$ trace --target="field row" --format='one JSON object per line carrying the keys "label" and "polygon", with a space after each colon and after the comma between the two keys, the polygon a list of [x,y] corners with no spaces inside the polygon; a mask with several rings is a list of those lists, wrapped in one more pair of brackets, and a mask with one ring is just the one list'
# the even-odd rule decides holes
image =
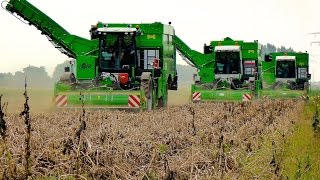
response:
{"label": "field row", "polygon": [[[132,113],[117,111],[101,111],[85,112],[84,116],[79,112],[64,112],[31,114],[31,171],[34,178],[53,176],[65,178],[78,176],[89,179],[173,179],[195,179],[238,178],[245,179],[250,177],[263,178],[273,178],[281,176],[280,165],[282,150],[285,139],[294,123],[298,120],[298,116],[303,109],[303,103],[290,101],[269,101],[265,102],[197,104],[193,105],[175,106],[150,112]],[[26,132],[23,119],[18,114],[8,114],[5,118],[8,126],[6,147],[3,141],[0,148],[0,176],[13,177],[21,177],[25,172],[25,142]]]}

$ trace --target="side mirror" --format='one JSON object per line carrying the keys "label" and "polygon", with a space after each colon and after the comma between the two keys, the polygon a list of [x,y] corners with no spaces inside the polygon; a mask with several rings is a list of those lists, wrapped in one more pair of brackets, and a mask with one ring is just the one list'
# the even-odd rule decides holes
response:
{"label": "side mirror", "polygon": [[271,62],[272,60],[272,56],[270,55],[265,55],[265,60],[264,58],[265,62]]}
{"label": "side mirror", "polygon": [[311,74],[307,74],[307,79],[310,80],[311,78]]}

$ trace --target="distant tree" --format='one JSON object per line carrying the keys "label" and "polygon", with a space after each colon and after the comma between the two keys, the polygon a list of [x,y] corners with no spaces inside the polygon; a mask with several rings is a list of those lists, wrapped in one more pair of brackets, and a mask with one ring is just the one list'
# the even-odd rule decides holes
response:
{"label": "distant tree", "polygon": [[265,44],[267,45],[262,45],[262,55],[264,58],[264,55],[269,54],[275,52],[276,52],[277,48],[273,45],[269,43]]}
{"label": "distant tree", "polygon": [[53,82],[58,82],[61,76],[63,75],[65,67],[70,67],[70,61],[66,61],[62,63],[57,65],[54,70],[52,80],[53,78]]}
{"label": "distant tree", "polygon": [[268,55],[268,51],[266,45],[262,45],[261,50],[262,57],[264,57],[267,53]]}
{"label": "distant tree", "polygon": [[12,83],[13,77],[12,73],[0,73],[0,86],[8,86],[9,83],[10,85],[11,81]]}
{"label": "distant tree", "polygon": [[40,88],[44,87],[48,87],[52,86],[52,82],[51,79],[46,71],[44,66],[37,67],[33,66],[29,66],[25,68],[23,68],[23,72],[24,76],[26,76],[28,81],[28,85],[31,87]]}
{"label": "distant tree", "polygon": [[268,54],[269,53],[277,52],[276,51],[276,46],[272,44],[267,43]]}
{"label": "distant tree", "polygon": [[284,46],[276,47],[275,45],[268,43],[266,45],[262,45],[262,56],[264,57],[265,54],[268,54],[276,52],[296,52],[290,47],[291,48],[287,48]]}
{"label": "distant tree", "polygon": [[283,46],[279,47],[281,48],[277,48],[277,52],[286,52],[286,48]]}
{"label": "distant tree", "polygon": [[52,79],[51,79],[46,71],[44,66],[38,67],[33,66],[29,66],[25,68],[23,68],[23,71],[18,71],[13,74],[9,73],[0,73],[0,86],[3,87],[21,88],[24,87],[25,81],[26,76],[27,78],[28,87],[35,88],[47,88],[52,87]]}
{"label": "distant tree", "polygon": [[286,48],[286,52],[295,52],[291,47],[287,49]]}
{"label": "distant tree", "polygon": [[26,77],[24,73],[20,71],[19,71],[15,72],[15,73],[10,84],[8,84],[9,87],[13,87],[18,88],[24,87],[25,77]]}

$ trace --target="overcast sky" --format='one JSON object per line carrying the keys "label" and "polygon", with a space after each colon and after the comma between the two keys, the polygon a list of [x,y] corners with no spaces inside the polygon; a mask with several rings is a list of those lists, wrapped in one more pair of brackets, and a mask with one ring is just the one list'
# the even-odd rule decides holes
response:
{"label": "overcast sky", "polygon": [[[309,42],[320,40],[320,35],[317,37],[307,34],[311,32],[320,32],[320,25],[319,21],[320,13],[319,9],[320,5],[320,0],[198,0],[187,0],[181,1],[165,0],[157,1],[149,0],[117,1],[93,0],[88,1],[80,0],[28,0],[33,4],[53,19],[71,33],[87,38],[89,38],[89,32],[90,26],[98,21],[109,23],[149,23],[157,21],[164,23],[171,21],[176,30],[176,34],[195,50],[202,51],[204,43],[208,43],[212,40],[219,40],[227,36],[239,40],[245,40],[249,41],[258,40],[264,44],[268,42],[280,46],[292,47],[297,51],[308,51],[311,55],[311,70],[314,80],[320,80],[320,71],[316,71],[320,66],[318,62],[320,59],[320,46],[316,45],[311,46]],[[14,17],[2,9],[0,9],[0,18],[1,26],[0,33],[0,45],[1,59],[0,72],[15,72],[29,65],[41,66],[45,66],[50,74],[51,74],[55,65],[69,59],[64,55],[60,54],[36,28],[22,23]],[[180,57],[178,63],[182,63]]]}

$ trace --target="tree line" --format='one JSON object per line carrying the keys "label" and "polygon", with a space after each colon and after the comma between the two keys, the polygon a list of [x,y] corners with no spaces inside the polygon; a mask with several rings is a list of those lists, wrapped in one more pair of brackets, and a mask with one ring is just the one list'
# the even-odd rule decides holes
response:
{"label": "tree line", "polygon": [[35,88],[52,88],[54,84],[54,82],[57,82],[60,78],[64,71],[64,67],[69,65],[69,61],[65,61],[64,63],[59,64],[56,66],[52,77],[49,76],[44,66],[42,66],[38,67],[29,65],[29,66],[22,69],[22,71],[18,71],[14,73],[0,73],[0,87],[16,88],[20,88],[24,87],[25,81],[26,79],[27,81],[28,87]]}
{"label": "tree line", "polygon": [[295,52],[291,47],[287,48],[284,46],[282,46],[278,47],[272,44],[268,43],[266,45],[262,45],[261,51],[262,53],[263,58],[265,54],[269,54],[275,52]]}
{"label": "tree line", "polygon": [[[64,71],[64,67],[69,66],[69,61],[66,61],[57,65],[54,70],[52,78],[49,76],[44,66],[37,67],[29,65],[29,66],[22,69],[22,71],[18,71],[14,73],[0,73],[0,87],[20,88],[24,87],[25,78],[27,78],[28,86],[32,88],[52,88],[55,82],[59,80]],[[196,69],[188,65],[183,65],[177,64],[177,68],[178,74],[183,74],[183,76],[179,76],[178,80],[179,84],[188,84],[192,83],[193,79],[193,74],[196,74]],[[275,45],[267,43],[269,44],[262,45],[262,55],[268,54],[274,52],[294,52],[293,48],[287,48],[283,46],[277,47]]]}

